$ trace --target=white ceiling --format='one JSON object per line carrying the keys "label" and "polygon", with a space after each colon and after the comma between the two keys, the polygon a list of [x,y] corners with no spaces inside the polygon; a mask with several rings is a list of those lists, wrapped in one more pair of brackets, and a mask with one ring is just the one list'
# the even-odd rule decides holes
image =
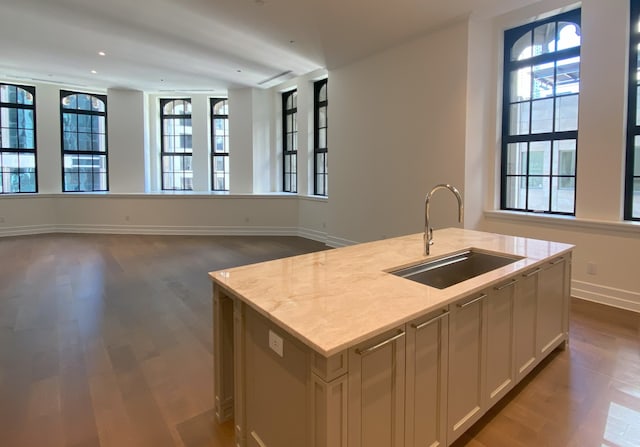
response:
{"label": "white ceiling", "polygon": [[237,87],[268,87],[287,78],[283,76],[269,82],[263,82],[288,71],[290,77],[305,74],[319,68],[335,68],[393,46],[470,15],[495,15],[538,0],[118,0],[0,0],[0,78],[33,81],[53,82],[80,87],[107,88],[129,88],[150,91],[224,91]]}

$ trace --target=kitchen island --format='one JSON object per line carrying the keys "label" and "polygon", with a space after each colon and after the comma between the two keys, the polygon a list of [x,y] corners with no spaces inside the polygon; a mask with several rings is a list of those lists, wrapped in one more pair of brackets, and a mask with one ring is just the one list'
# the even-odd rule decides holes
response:
{"label": "kitchen island", "polygon": [[[436,231],[430,256],[424,256],[422,233],[229,269],[209,273],[213,281],[216,415],[219,421],[234,418],[236,445],[256,447],[385,447],[450,445],[545,357],[567,341],[572,245],[453,228]],[[390,273],[398,269],[469,249],[517,257],[512,263],[440,290]]]}

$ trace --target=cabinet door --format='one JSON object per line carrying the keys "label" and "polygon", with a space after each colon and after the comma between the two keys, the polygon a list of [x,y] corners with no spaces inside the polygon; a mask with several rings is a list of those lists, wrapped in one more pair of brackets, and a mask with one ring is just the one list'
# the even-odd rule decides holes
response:
{"label": "cabinet door", "polygon": [[382,335],[349,350],[349,367],[348,390],[349,397],[348,422],[348,447],[404,447],[404,409],[405,369],[405,333],[403,327]]}
{"label": "cabinet door", "polygon": [[407,329],[406,364],[407,371],[406,396],[406,447],[446,446],[446,410],[448,335],[448,309],[442,309],[408,325]]}
{"label": "cabinet door", "polygon": [[565,292],[565,277],[567,261],[564,257],[549,261],[539,274],[538,291],[537,336],[537,351],[542,357],[559,345],[562,341],[566,339],[566,326],[565,321],[567,317],[566,303],[568,302],[568,297]]}
{"label": "cabinet door", "polygon": [[484,304],[487,294],[478,294],[451,306],[450,312],[449,328],[450,332],[449,339],[448,396],[447,443],[451,443],[481,417],[483,409],[482,400],[485,365],[485,350]]}
{"label": "cabinet door", "polygon": [[485,392],[487,408],[493,405],[511,389],[515,382],[515,377],[513,365],[513,350],[514,332],[513,309],[515,287],[518,279],[513,278],[495,287],[484,301],[487,309],[486,324],[487,331],[486,354],[486,373]]}
{"label": "cabinet door", "polygon": [[514,309],[514,343],[515,369],[516,381],[518,382],[530,372],[534,368],[537,363],[536,335],[538,280],[538,274],[542,269],[538,268],[522,275],[519,282],[515,286]]}

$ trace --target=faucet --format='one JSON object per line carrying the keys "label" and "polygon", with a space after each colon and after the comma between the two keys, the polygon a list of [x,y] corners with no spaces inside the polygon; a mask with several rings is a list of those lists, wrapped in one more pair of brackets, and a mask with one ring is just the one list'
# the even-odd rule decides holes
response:
{"label": "faucet", "polygon": [[440,189],[448,189],[456,196],[458,203],[458,219],[462,224],[464,212],[462,198],[459,191],[455,187],[448,184],[438,184],[428,193],[425,199],[425,212],[424,247],[424,255],[426,256],[430,254],[430,247],[433,243],[433,228],[430,227],[429,222],[429,211],[431,198],[436,191]]}

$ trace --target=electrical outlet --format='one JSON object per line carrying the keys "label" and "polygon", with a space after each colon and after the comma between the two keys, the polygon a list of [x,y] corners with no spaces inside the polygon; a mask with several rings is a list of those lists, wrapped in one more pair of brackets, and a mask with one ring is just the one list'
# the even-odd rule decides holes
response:
{"label": "electrical outlet", "polygon": [[5,221],[4,217],[0,217],[0,223],[4,223]]}
{"label": "electrical outlet", "polygon": [[279,336],[275,333],[273,331],[269,330],[269,347],[281,357],[283,357],[283,338]]}
{"label": "electrical outlet", "polygon": [[587,265],[587,274],[592,275],[596,275],[597,273],[597,264],[594,262],[588,262]]}

